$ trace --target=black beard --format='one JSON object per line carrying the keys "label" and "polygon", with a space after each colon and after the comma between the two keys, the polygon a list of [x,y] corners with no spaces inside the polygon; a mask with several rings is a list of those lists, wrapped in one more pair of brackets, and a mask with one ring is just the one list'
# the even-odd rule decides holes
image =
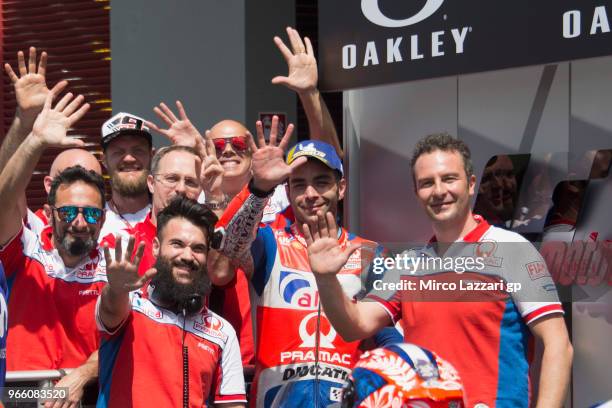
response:
{"label": "black beard", "polygon": [[56,226],[55,222],[56,221],[52,219],[54,234],[62,249],[64,249],[70,256],[77,257],[81,257],[87,254],[91,251],[97,246],[97,242],[91,237],[85,240],[74,236],[70,237],[65,233],[62,235]]}
{"label": "black beard", "polygon": [[[155,297],[159,300],[162,306],[177,313],[181,312],[184,306],[192,300],[194,295],[202,297],[206,296],[210,292],[211,284],[207,274],[207,268],[204,264],[198,272],[196,265],[181,263],[171,262],[166,258],[160,255],[157,259],[154,266],[158,272],[152,279],[151,283],[154,288]],[[186,266],[197,272],[192,283],[188,284],[177,283],[172,274],[172,266]]]}

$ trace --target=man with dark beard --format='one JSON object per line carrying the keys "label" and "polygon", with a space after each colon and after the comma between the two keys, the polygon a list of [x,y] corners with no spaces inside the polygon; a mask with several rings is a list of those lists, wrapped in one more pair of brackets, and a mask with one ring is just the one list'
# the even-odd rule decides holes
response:
{"label": "man with dark beard", "polygon": [[211,290],[206,268],[209,246],[217,218],[208,208],[178,194],[157,216],[157,234],[153,241],[153,251],[157,259],[155,267],[142,274],[137,273],[144,250],[144,243],[140,243],[133,257],[135,238],[130,237],[124,256],[120,242],[115,247],[115,258],[111,257],[109,247],[105,247],[108,281],[96,306],[96,319],[103,336],[100,352],[100,384],[99,407],[114,406],[148,407],[204,406],[222,404],[226,407],[241,407],[246,400],[239,347],[235,332],[229,323],[206,308],[203,299]]}
{"label": "man with dark beard", "polygon": [[103,124],[102,129],[102,137],[101,142],[104,152],[104,164],[110,176],[112,192],[112,198],[105,206],[106,220],[100,235],[102,238],[124,230],[128,234],[133,232],[132,228],[138,223],[143,221],[151,208],[147,182],[152,155],[152,137],[143,119],[128,113],[118,113]]}
{"label": "man with dark beard", "polygon": [[16,204],[25,191],[36,165],[45,149],[49,147],[83,147],[84,141],[67,136],[67,132],[89,109],[82,96],[74,97],[69,92],[52,108],[50,104],[60,90],[52,90],[46,97],[44,107],[34,123],[32,130],[0,173],[0,196],[3,206],[0,216],[0,260],[3,264],[10,286],[9,307],[10,311],[9,336],[7,344],[7,370],[40,370],[74,368],[72,372],[61,379],[57,386],[69,388],[69,397],[64,403],[72,406],[78,402],[82,394],[83,386],[97,377],[97,356],[98,340],[93,319],[95,301],[106,281],[105,266],[97,246],[97,240],[104,218],[104,184],[100,175],[78,166],[67,168],[53,179],[46,208],[51,215],[50,225],[39,235],[24,227]]}

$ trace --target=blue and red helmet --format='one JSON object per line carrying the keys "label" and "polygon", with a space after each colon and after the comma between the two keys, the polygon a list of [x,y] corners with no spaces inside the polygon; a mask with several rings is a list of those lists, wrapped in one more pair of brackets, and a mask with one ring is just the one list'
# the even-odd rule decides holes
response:
{"label": "blue and red helmet", "polygon": [[462,385],[459,375],[453,366],[439,357],[434,353],[413,344],[402,343],[380,348],[364,353],[353,369],[347,385],[344,389],[342,407],[377,408],[391,407],[396,408],[463,408],[463,396]]}

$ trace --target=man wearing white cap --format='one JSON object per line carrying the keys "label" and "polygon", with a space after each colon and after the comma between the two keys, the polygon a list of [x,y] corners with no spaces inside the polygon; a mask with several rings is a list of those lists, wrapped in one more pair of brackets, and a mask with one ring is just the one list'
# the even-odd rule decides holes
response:
{"label": "man wearing white cap", "polygon": [[143,221],[151,208],[147,182],[152,154],[152,138],[144,119],[131,114],[122,112],[117,114],[105,122],[102,128],[102,136],[101,143],[104,153],[104,164],[110,176],[112,196],[105,206],[106,221],[100,234],[100,238],[123,231],[130,233],[136,224]]}

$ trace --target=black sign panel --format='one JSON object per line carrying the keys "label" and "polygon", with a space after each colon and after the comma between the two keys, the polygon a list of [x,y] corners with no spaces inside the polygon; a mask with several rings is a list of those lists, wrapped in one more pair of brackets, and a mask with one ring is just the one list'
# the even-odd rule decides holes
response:
{"label": "black sign panel", "polygon": [[319,2],[319,64],[321,71],[320,86],[322,90],[338,90],[412,80],[571,60],[612,54],[612,35],[608,15],[612,16],[612,0],[325,0]]}

